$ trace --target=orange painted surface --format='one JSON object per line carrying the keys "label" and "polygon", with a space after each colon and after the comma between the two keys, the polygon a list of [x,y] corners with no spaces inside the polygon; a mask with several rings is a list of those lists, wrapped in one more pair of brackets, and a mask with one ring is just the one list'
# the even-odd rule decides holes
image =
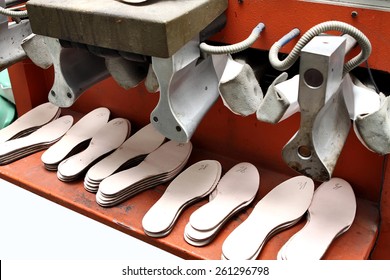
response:
{"label": "orange painted surface", "polygon": [[15,101],[17,105],[17,111],[18,115],[22,115],[28,111],[32,108],[37,106],[42,103],[47,102],[47,93],[48,91],[45,84],[42,82],[45,78],[45,74],[43,70],[34,65],[31,61],[27,60],[12,66],[8,69],[12,84],[12,88],[14,95]]}
{"label": "orange painted surface", "polygon": [[[271,45],[293,27],[298,27],[304,32],[317,23],[329,20],[339,20],[352,24],[363,31],[370,38],[373,48],[373,52],[369,60],[371,67],[389,72],[390,68],[390,60],[386,43],[390,38],[387,12],[320,4],[289,0],[276,1],[245,0],[242,5],[235,0],[230,0],[227,12],[228,18],[226,28],[212,39],[227,43],[233,43],[244,39],[258,22],[265,22],[266,28],[253,47],[267,51]],[[227,227],[214,244],[204,248],[193,248],[182,240],[182,231],[190,212],[198,206],[193,206],[186,211],[169,238],[151,239],[144,235],[139,223],[147,209],[162,193],[164,186],[145,192],[118,207],[110,209],[103,209],[97,206],[92,195],[84,191],[80,182],[68,185],[58,182],[55,175],[44,170],[39,161],[38,154],[0,168],[1,176],[45,197],[171,252],[187,258],[219,258],[220,246],[223,239],[248,214],[243,214]],[[220,159],[225,171],[237,161],[250,161],[261,169],[261,197],[272,187],[286,178],[296,174],[282,161],[281,152],[283,147],[299,128],[299,113],[277,125],[259,122],[254,115],[245,118],[232,114],[219,99],[201,122],[192,139],[196,152],[190,160],[202,159],[205,154],[213,158]],[[338,161],[334,175],[348,180],[359,198],[357,220],[351,230],[337,240],[325,258],[367,259],[377,234],[378,204],[381,201],[381,224],[378,244],[372,256],[376,258],[390,259],[390,168],[387,164],[382,175],[384,158],[367,150],[357,139],[352,129]],[[119,116],[129,118],[135,130],[148,123],[150,114],[158,102],[159,95],[147,93],[143,85],[131,90],[124,90],[110,78],[99,83],[82,95],[72,107],[74,111],[85,113],[99,106],[107,106],[112,112],[113,117]],[[45,102],[53,81],[52,69],[43,71],[27,61],[11,67],[10,72],[19,114],[23,113],[41,103]],[[299,230],[299,225],[273,238],[266,246],[260,257],[264,259],[272,259],[279,248],[293,232]],[[380,198],[381,180],[386,174],[384,187]],[[293,47],[293,42],[281,50],[287,52]],[[351,11],[358,11],[358,18],[351,18]]]}
{"label": "orange painted surface", "polygon": [[375,249],[373,252],[372,257],[374,259],[383,259],[387,260],[390,259],[390,162],[386,159],[385,167],[386,169],[383,185],[382,194],[379,207],[380,210],[381,220],[379,235]]}

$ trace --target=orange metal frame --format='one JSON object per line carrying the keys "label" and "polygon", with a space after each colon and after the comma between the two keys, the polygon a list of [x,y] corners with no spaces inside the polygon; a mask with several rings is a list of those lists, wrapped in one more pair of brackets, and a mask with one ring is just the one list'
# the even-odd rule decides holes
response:
{"label": "orange metal frame", "polygon": [[[390,58],[385,42],[390,42],[390,28],[388,23],[389,13],[382,11],[289,0],[279,1],[246,0],[242,1],[230,0],[227,12],[227,25],[220,33],[214,36],[213,40],[225,43],[233,43],[244,39],[259,22],[264,22],[266,27],[260,38],[252,47],[267,51],[273,43],[293,28],[298,27],[303,33],[314,25],[327,20],[339,20],[352,24],[364,32],[370,39],[374,50],[369,60],[372,68],[390,72]],[[296,174],[282,161],[281,152],[283,147],[299,128],[299,113],[277,125],[272,125],[260,122],[253,115],[245,118],[232,114],[219,100],[207,114],[194,135],[192,141],[197,148],[240,161],[249,161],[255,164],[291,176]],[[338,161],[334,175],[348,180],[354,188],[357,196],[380,206],[382,220],[378,241],[372,256],[377,259],[390,259],[390,167],[383,157],[368,151],[357,139],[352,130],[346,144]],[[135,127],[140,127],[149,122],[150,113],[158,102],[158,94],[148,94],[143,85],[131,90],[125,90],[117,85],[111,78],[96,85],[81,96],[71,109],[78,112],[85,113],[99,106],[107,106],[114,115],[129,118]],[[22,114],[41,103],[45,102],[53,81],[53,70],[45,71],[36,67],[28,60],[13,66],[9,69],[17,106],[18,113]],[[294,41],[281,50],[288,52],[296,41]],[[356,11],[359,16],[352,18],[351,12]]]}

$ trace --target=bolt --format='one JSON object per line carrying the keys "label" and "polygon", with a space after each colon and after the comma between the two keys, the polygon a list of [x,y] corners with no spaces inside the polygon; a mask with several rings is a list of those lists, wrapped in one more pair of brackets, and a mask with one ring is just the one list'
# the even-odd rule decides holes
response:
{"label": "bolt", "polygon": [[306,160],[310,159],[312,153],[311,152],[310,148],[307,146],[299,146],[298,149],[298,153],[301,158]]}
{"label": "bolt", "polygon": [[356,11],[352,11],[351,14],[352,18],[356,18],[358,16],[358,12]]}

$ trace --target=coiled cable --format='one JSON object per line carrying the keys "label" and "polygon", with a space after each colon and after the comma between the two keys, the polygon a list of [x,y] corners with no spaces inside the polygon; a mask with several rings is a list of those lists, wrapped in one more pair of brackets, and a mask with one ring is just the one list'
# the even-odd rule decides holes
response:
{"label": "coiled cable", "polygon": [[28,15],[28,14],[27,10],[19,11],[14,11],[10,9],[6,9],[2,7],[0,7],[0,14],[6,16],[10,17],[17,18],[27,17]]}
{"label": "coiled cable", "polygon": [[343,32],[355,38],[361,48],[361,52],[346,63],[345,63],[343,72],[346,74],[366,60],[371,53],[372,48],[369,39],[358,29],[353,26],[343,22],[337,21],[327,21],[317,25],[308,30],[297,42],[293,49],[285,59],[281,61],[278,57],[279,50],[293,38],[299,35],[295,29],[275,43],[270,49],[269,54],[269,59],[272,66],[276,69],[282,71],[286,70],[291,67],[296,60],[297,60],[302,49],[312,38],[324,32],[332,30]]}
{"label": "coiled cable", "polygon": [[235,44],[224,46],[213,46],[203,42],[199,46],[202,52],[209,54],[231,54],[239,52],[244,50],[248,48],[260,37],[260,33],[262,32],[265,27],[264,23],[259,23],[252,31],[250,35],[244,40]]}

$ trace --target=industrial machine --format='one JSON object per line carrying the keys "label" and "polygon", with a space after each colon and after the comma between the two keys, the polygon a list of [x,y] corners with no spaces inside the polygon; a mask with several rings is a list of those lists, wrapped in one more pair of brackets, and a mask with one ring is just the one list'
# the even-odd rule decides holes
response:
{"label": "industrial machine", "polygon": [[[387,96],[390,92],[388,84],[390,60],[386,43],[389,39],[388,25],[389,1],[300,1],[210,0],[156,1],[78,0],[60,1],[30,0],[17,14],[0,15],[0,67],[9,68],[19,115],[46,100],[66,110],[83,114],[98,106],[107,106],[117,115],[127,117],[139,127],[149,122],[166,138],[183,143],[191,141],[195,148],[195,158],[200,159],[208,155],[216,155],[229,168],[237,161],[250,161],[256,164],[264,175],[264,193],[283,178],[299,174],[306,175],[318,183],[328,181],[333,177],[342,177],[350,182],[359,198],[357,216],[363,236],[344,235],[345,244],[353,244],[356,248],[340,258],[376,259],[389,258],[390,234],[389,176],[390,172],[386,156],[390,151],[389,102]],[[177,240],[159,241],[150,239],[127,222],[125,212],[118,210],[115,217],[107,213],[102,217],[94,207],[85,208],[87,202],[79,200],[71,208],[165,249],[187,258],[216,258],[212,249],[188,250],[188,244]],[[27,178],[10,177],[13,182],[22,182],[22,186],[65,205],[82,191],[59,193],[53,198],[40,186],[37,174]],[[259,258],[273,258],[281,241],[274,241]],[[325,258],[339,258],[346,245],[339,241]],[[140,203],[148,197],[156,200],[157,194],[152,191],[144,193],[134,205],[144,209],[149,206]],[[13,7],[17,1],[2,1],[1,7]],[[15,168],[28,168],[20,163],[15,163]],[[7,177],[5,169],[0,169],[3,177]],[[379,214],[383,220],[379,231]],[[54,188],[61,189],[60,183],[56,182]]]}

